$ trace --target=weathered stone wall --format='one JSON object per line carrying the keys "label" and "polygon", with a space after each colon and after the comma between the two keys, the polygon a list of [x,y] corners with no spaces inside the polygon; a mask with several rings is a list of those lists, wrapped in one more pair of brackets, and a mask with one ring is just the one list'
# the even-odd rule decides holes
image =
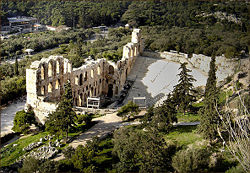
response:
{"label": "weathered stone wall", "polygon": [[[148,52],[143,52],[144,57],[145,56],[158,57],[166,59],[170,61],[181,63],[187,62],[188,63],[188,67],[191,68],[193,67],[199,69],[206,74],[208,74],[211,57],[200,54],[193,54],[189,59],[187,54],[174,51],[166,52],[168,51],[160,52],[152,52],[146,51]],[[221,56],[216,56],[216,60],[217,70],[216,74],[218,82],[223,80],[227,77],[233,75],[237,66],[237,60],[228,59],[223,55]]]}
{"label": "weathered stone wall", "polygon": [[61,56],[51,56],[48,58],[44,58],[39,61],[36,61],[31,64],[30,68],[26,70],[26,81],[27,99],[26,106],[30,105],[33,108],[36,115],[43,124],[47,115],[56,110],[56,104],[60,99],[64,91],[64,84],[69,80],[71,84],[74,103],[75,106],[85,106],[88,97],[106,97],[113,98],[118,97],[125,83],[128,74],[129,74],[137,56],[143,52],[143,44],[141,38],[141,33],[139,29],[134,29],[132,33],[132,39],[130,43],[126,44],[123,48],[123,56],[121,60],[116,63],[102,59],[95,60],[87,59],[86,64],[82,65],[81,67],[72,69],[72,65],[67,58],[66,60]]}

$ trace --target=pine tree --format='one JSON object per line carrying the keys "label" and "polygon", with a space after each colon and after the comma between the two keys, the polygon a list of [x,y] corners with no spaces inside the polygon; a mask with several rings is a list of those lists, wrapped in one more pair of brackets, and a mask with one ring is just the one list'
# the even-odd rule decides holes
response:
{"label": "pine tree", "polygon": [[171,128],[173,123],[178,121],[177,120],[176,113],[177,113],[175,108],[176,106],[173,97],[169,94],[167,99],[166,99],[162,105],[155,108],[152,107],[148,109],[147,113],[144,118],[143,118],[141,127],[145,127],[150,129],[154,131],[162,131],[166,132]]}
{"label": "pine tree", "polygon": [[45,127],[46,125],[46,130],[50,132],[52,134],[56,134],[58,137],[63,134],[66,133],[66,141],[67,141],[69,129],[71,126],[75,124],[74,121],[74,117],[75,119],[76,115],[72,108],[73,108],[73,104],[72,91],[69,81],[66,85],[65,83],[65,91],[61,99],[55,112],[51,114],[49,114],[49,116],[46,122]]}
{"label": "pine tree", "polygon": [[210,64],[209,76],[207,80],[205,91],[204,106],[199,112],[201,119],[199,127],[199,132],[203,134],[205,138],[210,140],[210,141],[214,140],[217,136],[217,126],[219,122],[219,117],[216,109],[218,101],[218,90],[216,86],[216,73],[215,58],[213,55]]}
{"label": "pine tree", "polygon": [[187,109],[191,106],[193,101],[195,101],[195,97],[191,94],[195,92],[196,91],[194,91],[192,82],[196,81],[191,74],[187,74],[192,71],[186,68],[187,63],[182,63],[179,69],[181,69],[181,71],[178,75],[180,78],[177,85],[174,86],[173,95],[174,98],[178,107],[183,114],[185,115]]}

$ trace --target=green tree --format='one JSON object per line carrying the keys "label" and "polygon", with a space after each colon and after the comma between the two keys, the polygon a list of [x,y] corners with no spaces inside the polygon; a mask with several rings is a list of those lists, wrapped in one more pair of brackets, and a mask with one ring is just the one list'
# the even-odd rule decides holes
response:
{"label": "green tree", "polygon": [[204,106],[199,112],[201,119],[199,127],[199,132],[203,134],[205,138],[210,140],[210,141],[214,140],[217,136],[217,126],[219,122],[219,117],[217,112],[218,96],[218,90],[216,86],[216,72],[215,57],[213,56],[210,63],[210,68],[206,85],[205,90]]}
{"label": "green tree", "polygon": [[211,155],[210,150],[209,150],[206,148],[190,148],[182,150],[181,150],[176,153],[172,160],[172,165],[177,172],[183,172],[187,173],[198,172],[205,171],[203,170],[208,169],[209,163],[209,156]]}
{"label": "green tree", "polygon": [[180,78],[177,85],[174,86],[173,95],[174,98],[178,107],[179,110],[180,108],[180,112],[183,112],[184,116],[187,110],[191,106],[193,101],[195,101],[194,93],[193,84],[192,82],[196,81],[191,74],[187,74],[192,71],[187,68],[186,67],[187,63],[185,62],[186,63],[182,63],[179,69],[181,69],[181,71],[178,75]]}
{"label": "green tree", "polygon": [[57,108],[56,111],[51,114],[49,114],[49,116],[45,124],[46,128],[46,130],[50,132],[52,134],[56,134],[58,137],[63,134],[66,133],[66,141],[67,141],[69,129],[71,126],[75,124],[74,122],[74,118],[76,118],[76,115],[72,108],[73,108],[73,105],[72,90],[69,82],[67,82],[64,87],[65,89],[63,90],[65,90],[60,102],[59,103]]}
{"label": "green tree", "polygon": [[170,130],[174,122],[177,122],[177,118],[176,116],[177,112],[175,107],[176,107],[175,101],[174,100],[171,94],[169,94],[167,99],[166,99],[162,105],[155,108],[154,107],[150,107],[147,111],[146,115],[143,117],[141,126],[148,129],[155,131],[162,131],[166,132]]}
{"label": "green tree", "polygon": [[126,105],[122,106],[118,111],[117,115],[129,119],[139,113],[139,106],[131,101],[129,101]]}
{"label": "green tree", "polygon": [[14,132],[18,132],[26,134],[28,133],[30,125],[35,124],[37,124],[35,117],[34,111],[30,110],[27,112],[26,113],[23,109],[22,111],[18,111],[15,116],[14,119],[14,127],[13,125],[12,129]]}
{"label": "green tree", "polygon": [[113,154],[119,158],[120,162],[116,165],[118,172],[160,172],[165,171],[168,167],[170,163],[170,152],[167,152],[166,144],[164,140],[158,133],[154,133],[151,131],[146,132],[124,127],[125,128],[121,128],[114,133],[114,145]]}
{"label": "green tree", "polygon": [[87,172],[85,173],[94,172],[95,170],[95,163],[94,158],[96,155],[96,154],[98,147],[98,140],[97,138],[93,138],[92,141],[87,141],[87,143],[85,146],[81,145],[79,145],[76,149],[74,154],[72,155],[71,160],[74,165],[74,167],[80,170],[82,171],[80,172]]}
{"label": "green tree", "polygon": [[25,159],[23,163],[22,168],[19,169],[18,172],[23,173],[28,173],[35,172],[37,171],[39,166],[40,166],[41,163],[42,162],[37,159],[33,157],[29,157],[25,158]]}
{"label": "green tree", "polygon": [[16,55],[15,62],[14,74],[18,76],[19,75],[18,66],[18,62],[17,57]]}

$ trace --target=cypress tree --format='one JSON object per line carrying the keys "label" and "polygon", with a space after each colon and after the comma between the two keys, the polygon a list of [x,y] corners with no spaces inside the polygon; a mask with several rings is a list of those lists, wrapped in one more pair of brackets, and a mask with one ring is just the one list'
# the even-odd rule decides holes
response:
{"label": "cypress tree", "polygon": [[217,138],[217,126],[219,122],[219,118],[216,108],[217,110],[218,96],[218,90],[216,86],[216,73],[215,58],[213,55],[210,64],[210,68],[206,85],[205,90],[204,106],[199,112],[201,119],[199,127],[199,132],[203,134],[205,138],[205,139],[209,139],[211,141]]}
{"label": "cypress tree", "polygon": [[180,78],[177,85],[174,86],[173,95],[174,98],[176,102],[176,104],[180,110],[185,115],[187,109],[191,106],[193,101],[195,101],[195,99],[194,95],[191,95],[195,92],[193,88],[193,84],[192,82],[196,81],[191,74],[187,74],[192,71],[186,67],[187,63],[182,63],[179,69],[181,69],[181,71],[178,75]]}

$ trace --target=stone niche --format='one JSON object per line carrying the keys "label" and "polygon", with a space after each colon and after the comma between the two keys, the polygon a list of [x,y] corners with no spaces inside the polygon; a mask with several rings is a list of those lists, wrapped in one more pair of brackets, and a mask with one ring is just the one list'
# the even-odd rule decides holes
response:
{"label": "stone niche", "polygon": [[51,56],[48,58],[44,58],[39,61],[35,61],[31,64],[30,68],[26,70],[26,85],[27,97],[26,108],[28,105],[33,108],[36,115],[43,124],[47,115],[56,110],[56,103],[59,102],[61,97],[64,92],[64,85],[68,80],[71,83],[74,106],[85,106],[88,97],[107,97],[111,99],[118,97],[132,68],[136,58],[143,52],[143,46],[140,29],[133,29],[131,42],[126,44],[123,48],[123,58],[116,63],[103,59],[94,60],[88,59],[85,64],[78,68],[72,69],[72,65],[70,61],[60,56]]}

